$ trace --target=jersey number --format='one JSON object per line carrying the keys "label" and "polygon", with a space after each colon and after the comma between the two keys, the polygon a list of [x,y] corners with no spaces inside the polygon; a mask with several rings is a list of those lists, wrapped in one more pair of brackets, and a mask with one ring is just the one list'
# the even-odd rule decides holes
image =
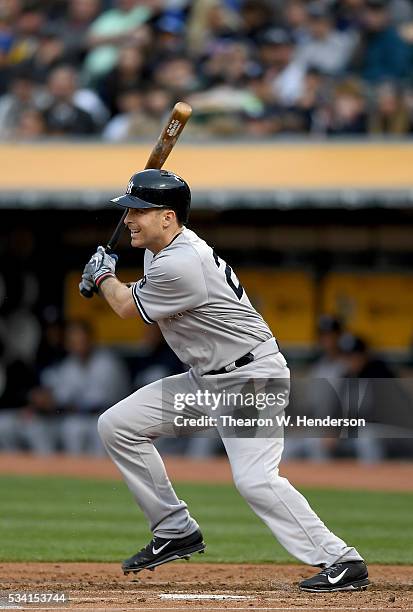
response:
{"label": "jersey number", "polygon": [[[238,278],[234,275],[235,278],[238,282],[238,286],[233,282],[232,277],[233,271],[231,267],[227,263],[222,260],[226,265],[225,270],[225,274],[227,282],[230,287],[234,292],[238,299],[241,300],[244,290]],[[218,256],[214,250],[213,252],[213,256],[216,264],[219,269],[221,263]]]}

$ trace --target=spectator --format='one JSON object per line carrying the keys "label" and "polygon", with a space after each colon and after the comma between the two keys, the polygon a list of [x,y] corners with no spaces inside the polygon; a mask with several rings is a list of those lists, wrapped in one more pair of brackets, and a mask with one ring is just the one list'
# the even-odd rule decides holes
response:
{"label": "spectator", "polygon": [[315,67],[325,74],[336,75],[340,75],[347,67],[356,45],[357,41],[357,34],[351,30],[343,31],[338,31],[335,27],[332,14],[327,6],[320,1],[315,1],[308,4],[308,18],[309,38],[298,44],[296,57],[296,61],[306,68],[309,66]]}
{"label": "spectator", "polygon": [[44,85],[49,78],[50,72],[66,61],[65,53],[65,49],[63,41],[55,27],[51,25],[45,25],[39,33],[37,45],[32,57],[23,64],[37,82]]}
{"label": "spectator", "polygon": [[88,135],[92,134],[97,130],[91,114],[81,108],[75,97],[78,90],[78,84],[76,71],[72,68],[68,66],[62,66],[54,70],[51,74],[48,81],[48,92],[50,96],[50,100],[45,110],[44,114],[48,132],[52,136],[63,136],[68,134],[83,135]]}
{"label": "spectator", "polygon": [[38,454],[47,455],[54,453],[58,447],[59,432],[58,423],[59,422],[52,396],[48,389],[35,385],[27,394],[27,399],[26,403],[22,409],[18,411],[16,424],[18,432],[17,438],[18,448],[22,443],[25,448]]}
{"label": "spectator", "polygon": [[129,393],[129,382],[124,365],[108,350],[98,349],[95,344],[92,331],[89,325],[81,320],[68,322],[65,335],[66,347],[68,354],[61,362],[44,370],[41,377],[43,391],[48,391],[54,406],[61,414],[60,431],[62,450],[76,454],[84,452],[100,454],[101,448],[96,428],[97,418],[99,414]]}
{"label": "spectator", "polygon": [[141,90],[144,83],[144,73],[145,61],[143,52],[135,43],[130,44],[125,44],[119,51],[119,56],[116,64],[112,71],[111,71],[100,80],[97,87],[103,100],[109,109],[112,117],[121,111],[116,101],[119,93],[123,91],[132,90]]}
{"label": "spectator", "polygon": [[119,53],[119,48],[130,41],[143,46],[149,41],[149,31],[142,26],[153,16],[153,12],[148,2],[140,0],[115,0],[114,7],[102,13],[91,25],[88,36],[88,43],[90,50],[85,60],[84,65],[87,77],[93,82],[96,78],[108,73],[116,64]]}
{"label": "spectator", "polygon": [[25,109],[20,116],[18,123],[14,132],[14,137],[16,140],[29,141],[34,141],[45,137],[46,133],[46,124],[42,112],[34,108]]}
{"label": "spectator", "polygon": [[11,81],[8,92],[0,98],[0,139],[5,139],[13,137],[17,128],[21,121],[21,116],[27,111],[40,106],[42,102],[43,97],[41,92],[34,82],[29,69],[25,67],[21,67],[16,71],[14,76]]}
{"label": "spectator", "polygon": [[110,141],[122,141],[144,137],[144,138],[151,137],[159,133],[165,116],[169,114],[174,99],[168,91],[159,87],[152,87],[145,92],[141,92],[135,89],[128,89],[121,91],[118,97],[117,106],[121,112],[112,119],[106,127],[103,134],[104,138]]}
{"label": "spectator", "polygon": [[273,28],[263,33],[259,41],[259,59],[264,70],[264,74],[260,82],[256,80],[250,80],[250,88],[253,83],[254,88],[265,108],[255,116],[249,118],[247,132],[256,136],[278,133],[300,133],[309,131],[311,126],[311,109],[307,108],[300,102],[304,95],[307,82],[306,72],[302,64],[295,60],[295,50],[293,41],[288,31],[280,28]]}
{"label": "spectator", "polygon": [[324,106],[326,102],[327,91],[329,87],[329,79],[316,68],[309,68],[304,79],[302,94],[295,104],[296,109],[300,109],[307,121],[307,128],[309,132],[316,134],[323,131],[323,124],[319,125],[318,118],[319,120],[318,110]]}
{"label": "spectator", "polygon": [[54,26],[64,47],[66,57],[78,66],[84,59],[88,49],[87,37],[90,26],[97,18],[100,10],[101,0],[68,0],[67,13],[54,23]]}
{"label": "spectator", "polygon": [[169,112],[172,105],[172,99],[171,95],[167,90],[162,88],[151,87],[144,93],[144,101],[145,111],[149,118],[159,123]]}
{"label": "spectator", "polygon": [[390,17],[385,0],[366,0],[366,5],[363,16],[363,28],[360,43],[355,58],[354,64],[358,69],[362,77],[368,82],[375,83],[385,80],[405,79],[410,76],[412,65],[412,55],[411,48],[400,36],[398,32],[390,22]]}
{"label": "spectator", "polygon": [[394,374],[387,364],[379,358],[372,356],[365,340],[360,337],[347,333],[340,338],[339,344],[339,348],[344,358],[345,372],[347,377],[352,378],[394,378]]}
{"label": "spectator", "polygon": [[[323,315],[319,318],[317,327],[318,339],[318,356],[309,370],[303,398],[299,402],[300,410],[305,411],[312,417],[323,418],[327,416],[334,416],[337,408],[337,395],[341,389],[342,379],[347,371],[343,360],[339,344],[343,329],[341,321],[336,317],[329,315]],[[334,452],[337,446],[337,438],[324,436],[321,431],[316,437],[290,437],[286,442],[286,458],[302,456],[321,461],[328,459]]]}
{"label": "spectator", "polygon": [[343,381],[342,387],[340,391],[341,403],[347,413],[345,416],[365,418],[367,423],[366,427],[349,433],[354,435],[344,442],[345,446],[353,447],[358,459],[368,463],[379,461],[385,458],[385,445],[382,439],[385,433],[385,427],[389,416],[388,407],[393,404],[393,410],[397,409],[397,401],[400,395],[396,382],[387,381],[384,385],[379,379],[394,379],[394,374],[385,362],[375,357],[371,354],[367,344],[362,338],[351,334],[345,334],[340,338],[339,347],[343,356],[345,368],[345,375],[347,379],[360,379],[360,383],[353,389],[351,401],[349,396],[350,390],[349,384]]}
{"label": "spectator", "polygon": [[153,76],[154,83],[170,92],[170,94],[178,99],[186,96],[197,89],[199,84],[194,64],[190,59],[184,56],[174,56],[163,61],[154,69]]}
{"label": "spectator", "polygon": [[340,385],[340,379],[346,374],[346,366],[343,359],[340,347],[340,341],[343,331],[343,326],[341,320],[336,317],[329,315],[321,315],[318,321],[317,331],[318,333],[318,345],[319,355],[309,371],[310,387],[308,397],[312,412],[317,416],[325,416],[331,413],[335,395]]}
{"label": "spectator", "polygon": [[200,57],[206,53],[211,52],[217,43],[223,39],[236,36],[240,21],[239,16],[227,6],[226,6],[219,0],[195,0],[192,5],[187,27],[187,43],[190,54],[196,58]]}
{"label": "spectator", "polygon": [[13,47],[11,51],[10,59],[12,64],[17,64],[22,63],[30,59],[36,50],[38,42],[38,37],[41,30],[46,22],[46,14],[41,10],[40,6],[30,5],[25,6],[25,4],[19,2],[14,8],[13,12],[14,16],[9,22],[13,29]]}
{"label": "spectator", "polygon": [[[44,106],[49,107],[54,101],[63,105],[66,103],[72,104],[85,113],[92,119],[92,125],[83,114],[81,120],[81,132],[76,131],[76,124],[72,133],[76,134],[84,132],[85,134],[95,132],[105,124],[109,118],[109,112],[96,92],[88,88],[81,88],[79,85],[79,75],[76,69],[70,65],[60,65],[49,74],[48,85],[48,101],[46,93],[46,101]],[[64,116],[68,113],[63,113],[62,119],[64,120]]]}
{"label": "spectator", "polygon": [[240,32],[244,38],[250,39],[253,43],[257,43],[262,33],[274,24],[274,12],[275,8],[270,0],[245,0],[242,4],[240,9],[241,23]]}
{"label": "spectator", "polygon": [[255,74],[251,74],[246,81],[246,88],[254,97],[257,102],[257,104],[252,115],[258,115],[263,113],[266,109],[265,108],[274,104],[274,99],[272,83],[263,69],[258,69]]}
{"label": "spectator", "polygon": [[366,134],[368,130],[368,118],[366,106],[366,100],[362,84],[358,81],[353,79],[348,79],[338,84],[334,89],[331,104],[327,112],[326,134],[340,136]]}
{"label": "spectator", "polygon": [[251,60],[249,47],[244,43],[227,42],[215,48],[203,64],[201,75],[202,90],[191,95],[188,100],[196,110],[194,125],[197,118],[202,122],[204,131],[226,135],[240,133],[240,113],[258,113],[263,110],[263,106],[257,97],[251,86],[251,80],[260,71],[259,66]]}
{"label": "spectator", "polygon": [[340,0],[334,3],[334,14],[335,16],[337,29],[345,31],[349,29],[359,32],[361,28],[363,12],[366,0]]}
{"label": "spectator", "polygon": [[305,75],[305,66],[301,63],[295,60],[294,55],[295,49],[291,36],[286,30],[280,29],[273,29],[265,31],[259,40],[258,48],[260,61],[265,71],[266,77],[271,83],[273,95],[273,103],[278,103],[285,106],[295,103],[302,94]]}
{"label": "spectator", "polygon": [[155,59],[155,63],[171,55],[182,55],[186,53],[185,40],[185,24],[183,19],[173,15],[167,14],[162,16],[156,21],[154,31],[154,41],[155,45],[153,53]]}
{"label": "spectator", "polygon": [[401,89],[394,84],[390,83],[383,83],[376,88],[374,99],[374,105],[369,118],[369,132],[374,135],[380,134],[405,135],[411,132],[412,125],[409,110],[407,106]]}
{"label": "spectator", "polygon": [[343,328],[341,320],[334,316],[325,314],[320,316],[317,327],[318,339],[319,355],[311,369],[311,378],[324,379],[337,379],[343,376],[345,372],[345,365],[343,361],[339,343]]}
{"label": "spectator", "polygon": [[[135,137],[148,135],[148,128],[147,119],[143,109],[143,96],[138,90],[131,88],[120,92],[116,99],[116,107],[120,112],[113,117],[106,126],[103,132],[103,139],[114,142],[126,141]],[[149,134],[152,128],[149,127]]]}
{"label": "spectator", "polygon": [[258,66],[252,62],[251,58],[250,47],[246,43],[229,41],[215,47],[202,63],[201,68],[201,79],[203,87],[208,89],[217,85],[226,84],[238,87],[244,87],[246,78],[250,75],[258,72]]}
{"label": "spectator", "polygon": [[284,4],[282,11],[283,11],[283,23],[295,43],[303,43],[309,38],[308,25],[308,14],[305,0],[287,0]]}

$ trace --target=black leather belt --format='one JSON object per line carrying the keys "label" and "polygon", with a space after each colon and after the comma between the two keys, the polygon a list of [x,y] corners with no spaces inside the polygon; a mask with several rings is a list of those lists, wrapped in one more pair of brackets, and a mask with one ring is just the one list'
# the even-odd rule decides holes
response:
{"label": "black leather belt", "polygon": [[233,362],[225,366],[218,370],[211,370],[203,375],[217,375],[227,373],[232,371],[240,367],[248,364],[255,360],[255,356],[250,352]]}

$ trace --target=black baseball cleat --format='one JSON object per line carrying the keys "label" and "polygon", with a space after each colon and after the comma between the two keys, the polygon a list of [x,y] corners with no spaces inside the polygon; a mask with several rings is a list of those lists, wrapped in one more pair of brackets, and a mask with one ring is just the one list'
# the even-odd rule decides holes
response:
{"label": "black baseball cleat", "polygon": [[130,572],[136,573],[144,569],[153,570],[156,566],[179,559],[189,559],[192,554],[197,553],[203,553],[206,547],[201,531],[198,530],[188,536],[183,538],[173,539],[166,539],[155,536],[149,544],[133,556],[126,560],[122,564],[122,569],[127,576]]}
{"label": "black baseball cleat", "polygon": [[303,581],[299,584],[299,588],[304,591],[317,592],[352,591],[361,590],[365,590],[369,584],[367,567],[364,561],[352,561],[333,564],[312,577]]}

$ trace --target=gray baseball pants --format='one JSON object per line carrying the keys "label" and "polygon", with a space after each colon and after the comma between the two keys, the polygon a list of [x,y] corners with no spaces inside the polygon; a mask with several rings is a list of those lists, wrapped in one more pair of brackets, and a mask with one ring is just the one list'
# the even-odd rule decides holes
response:
{"label": "gray baseball pants", "polygon": [[[105,448],[121,472],[137,503],[147,518],[151,530],[156,536],[169,539],[185,537],[197,529],[198,525],[188,512],[186,503],[178,498],[168,478],[162,460],[152,441],[161,435],[175,435],[174,419],[177,415],[173,400],[173,389],[183,393],[195,393],[203,382],[192,369],[183,374],[157,381],[142,388],[109,409],[99,417],[98,429]],[[226,437],[222,438],[229,459],[236,487],[256,514],[260,517],[287,551],[304,563],[315,566],[330,565],[336,562],[363,559],[357,551],[331,532],[327,528],[311,508],[305,498],[284,478],[279,475],[278,468],[283,449],[283,437],[265,438]],[[277,351],[276,342],[272,339],[262,343],[253,350],[255,361],[223,376],[230,386],[232,380],[241,377],[258,379],[271,378],[289,379],[289,370],[282,354]],[[187,411],[193,416],[194,409]]]}

